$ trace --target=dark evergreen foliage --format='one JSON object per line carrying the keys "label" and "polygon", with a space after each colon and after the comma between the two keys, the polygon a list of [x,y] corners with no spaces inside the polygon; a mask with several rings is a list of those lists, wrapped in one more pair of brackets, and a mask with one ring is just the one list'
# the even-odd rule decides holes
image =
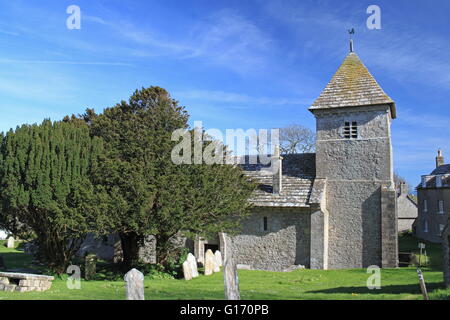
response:
{"label": "dark evergreen foliage", "polygon": [[96,166],[98,156],[102,151],[101,139],[90,137],[88,126],[82,122],[53,122],[46,120],[41,124],[24,125],[8,132],[2,139],[0,157],[0,218],[1,226],[16,234],[24,234],[24,230],[31,229],[38,240],[41,258],[57,273],[62,273],[71,259],[78,249],[84,236],[92,227],[92,222],[99,207],[95,202],[92,184],[90,182],[90,174]]}
{"label": "dark evergreen foliage", "polygon": [[82,117],[90,125],[92,135],[103,138],[105,143],[106,157],[100,163],[94,175],[98,194],[109,203],[109,207],[99,223],[104,229],[118,232],[121,238],[125,267],[128,268],[137,263],[139,246],[146,235],[154,235],[156,239],[157,263],[167,266],[173,247],[173,240],[178,235],[210,235],[218,232],[235,230],[238,226],[240,219],[248,214],[249,204],[247,200],[254,187],[244,176],[242,171],[237,167],[229,165],[185,164],[173,164],[171,157],[172,148],[179,142],[171,140],[173,131],[180,128],[188,129],[188,116],[184,108],[171,98],[167,91],[156,86],[135,91],[128,102],[123,101],[114,107],[105,109],[103,113],[98,115],[92,110],[88,110]]}

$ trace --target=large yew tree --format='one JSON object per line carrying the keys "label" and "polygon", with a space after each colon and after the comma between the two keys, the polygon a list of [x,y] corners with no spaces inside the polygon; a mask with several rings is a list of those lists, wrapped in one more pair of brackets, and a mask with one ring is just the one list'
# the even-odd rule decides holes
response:
{"label": "large yew tree", "polygon": [[179,141],[171,141],[172,133],[179,128],[188,130],[188,114],[164,89],[157,87],[137,89],[128,101],[123,101],[115,106],[104,110],[102,114],[97,114],[90,108],[82,117],[90,125],[92,137],[102,137],[105,147],[105,158],[101,161],[93,176],[97,189],[97,194],[109,204],[108,209],[100,218],[98,225],[104,228],[104,232],[110,231],[119,232],[123,251],[124,264],[127,269],[137,263],[139,247],[143,242],[145,236],[152,235],[156,238],[156,257],[159,264],[166,265],[172,249],[172,241],[177,235],[212,234],[222,231],[234,230],[238,227],[240,219],[248,214],[249,204],[247,200],[255,186],[245,178],[240,168],[231,165],[183,164],[174,164],[171,158],[172,149]]}
{"label": "large yew tree", "polygon": [[2,226],[15,233],[19,224],[30,228],[37,238],[41,257],[51,269],[58,273],[63,273],[69,262],[80,246],[85,235],[93,227],[91,223],[100,207],[96,205],[90,177],[102,148],[101,139],[91,138],[88,126],[83,121],[63,122],[53,122],[46,120],[42,124],[24,125],[1,136],[0,159],[0,220]]}

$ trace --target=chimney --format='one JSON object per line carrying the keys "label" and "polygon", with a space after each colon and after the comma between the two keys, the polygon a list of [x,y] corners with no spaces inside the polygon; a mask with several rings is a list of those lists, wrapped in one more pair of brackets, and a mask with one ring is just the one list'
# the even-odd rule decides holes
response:
{"label": "chimney", "polygon": [[401,182],[400,185],[399,190],[400,188],[399,192],[400,190],[400,195],[407,195],[409,190],[408,191],[408,187],[407,183],[403,182]]}
{"label": "chimney", "polygon": [[442,150],[439,149],[438,152],[438,154],[436,158],[436,168],[440,166],[444,165],[444,157],[442,155]]}
{"label": "chimney", "polygon": [[273,194],[281,194],[282,190],[282,159],[283,159],[280,154],[280,150],[279,146],[275,146],[274,154],[272,157],[272,164],[271,164],[273,172]]}

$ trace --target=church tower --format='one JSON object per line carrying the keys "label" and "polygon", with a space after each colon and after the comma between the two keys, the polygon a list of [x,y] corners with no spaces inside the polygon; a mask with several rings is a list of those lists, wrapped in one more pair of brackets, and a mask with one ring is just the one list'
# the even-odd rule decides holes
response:
{"label": "church tower", "polygon": [[396,204],[393,177],[393,160],[391,138],[391,121],[396,118],[395,102],[384,92],[353,50],[352,45],[350,51],[326,87],[309,109],[316,117],[316,178],[325,180],[325,205],[328,212],[327,222],[323,225],[327,232],[326,243],[323,244],[329,269],[358,268],[376,265],[383,267],[396,267],[398,263],[397,222]]}

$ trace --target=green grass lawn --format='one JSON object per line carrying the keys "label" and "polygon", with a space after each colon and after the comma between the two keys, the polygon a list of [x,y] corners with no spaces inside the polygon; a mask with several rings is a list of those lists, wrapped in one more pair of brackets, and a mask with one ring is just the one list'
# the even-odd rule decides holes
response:
{"label": "green grass lawn", "polygon": [[[351,300],[366,299],[422,299],[415,267],[393,269],[382,269],[381,274],[381,289],[369,290],[366,286],[368,275],[364,269],[330,270],[298,270],[286,273],[278,272],[239,270],[240,289],[242,299],[347,299]],[[145,299],[224,299],[222,273],[217,273],[211,276],[201,276],[190,281],[171,279],[145,279]],[[0,291],[0,300],[9,299],[125,299],[124,285],[123,281],[81,281],[81,289],[68,290],[65,279],[56,279],[53,283],[52,288],[45,292],[10,293]],[[440,245],[427,244],[427,252],[430,257],[430,266],[422,268],[431,298],[442,298],[450,296],[450,290],[443,290],[442,283]],[[8,268],[29,266],[32,258],[15,249],[8,249],[0,244],[0,251]],[[402,237],[400,244],[400,251],[417,251],[417,240],[411,237]]]}

